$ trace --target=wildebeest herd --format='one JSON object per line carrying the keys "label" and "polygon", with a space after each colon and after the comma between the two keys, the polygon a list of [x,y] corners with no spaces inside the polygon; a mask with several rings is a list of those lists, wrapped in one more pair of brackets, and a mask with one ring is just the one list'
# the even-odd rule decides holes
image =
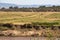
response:
{"label": "wildebeest herd", "polygon": [[45,25],[39,25],[27,24],[20,25],[8,23],[3,24],[5,23],[0,23],[0,27],[8,27],[6,28],[12,29],[14,27],[17,29],[33,29],[33,28],[37,30],[39,30],[49,28],[52,30],[60,29],[60,26],[56,26],[52,25],[51,26]]}

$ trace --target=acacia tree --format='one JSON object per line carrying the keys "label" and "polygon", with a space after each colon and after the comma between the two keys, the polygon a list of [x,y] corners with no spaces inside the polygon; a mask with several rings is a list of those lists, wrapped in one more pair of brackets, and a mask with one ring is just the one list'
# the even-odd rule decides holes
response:
{"label": "acacia tree", "polygon": [[12,5],[11,7],[10,5],[9,9],[13,9]]}
{"label": "acacia tree", "polygon": [[5,7],[0,8],[3,9],[5,9]]}
{"label": "acacia tree", "polygon": [[14,9],[18,9],[18,6],[15,6]]}

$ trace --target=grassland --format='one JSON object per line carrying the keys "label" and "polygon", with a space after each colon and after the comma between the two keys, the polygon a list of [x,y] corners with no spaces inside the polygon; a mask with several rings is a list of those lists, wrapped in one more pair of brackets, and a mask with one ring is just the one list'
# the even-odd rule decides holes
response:
{"label": "grassland", "polygon": [[[31,23],[31,22],[45,22],[46,25],[46,22],[58,22],[59,24],[60,25],[60,12],[2,12],[0,11],[0,23],[13,23],[13,24],[25,24],[21,26],[20,25],[12,25],[12,24],[0,24],[0,31],[2,31],[2,32],[0,32],[0,36],[8,36],[9,34],[10,36],[26,36],[27,35],[27,36],[34,36],[37,32],[38,36],[43,36],[43,37],[60,37],[60,32],[59,31],[60,31],[60,26],[50,26],[50,25],[49,26],[43,26],[43,27],[42,26],[39,26],[39,25],[37,26],[37,25],[32,25],[32,24],[30,25],[25,23]],[[8,33],[7,35],[4,34],[4,33]],[[40,24],[40,23],[37,23]],[[32,25],[32,26],[31,25]],[[54,34],[55,33],[55,34]],[[3,35],[2,34],[3,34]],[[21,35],[20,35],[21,34]],[[28,35],[29,34],[29,35]]]}
{"label": "grassland", "polygon": [[17,23],[15,24],[21,24],[34,22],[56,22],[60,23],[60,12],[0,12],[0,23],[15,23],[13,24]]}

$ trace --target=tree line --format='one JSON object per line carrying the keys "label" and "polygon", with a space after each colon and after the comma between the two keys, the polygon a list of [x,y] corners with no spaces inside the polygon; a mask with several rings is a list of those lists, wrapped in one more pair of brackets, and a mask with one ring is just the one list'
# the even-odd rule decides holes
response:
{"label": "tree line", "polygon": [[53,6],[49,7],[43,6],[39,6],[37,9],[36,7],[28,8],[24,7],[20,8],[17,6],[13,7],[11,6],[7,9],[4,7],[1,8],[0,11],[14,11],[27,12],[60,12],[60,6]]}

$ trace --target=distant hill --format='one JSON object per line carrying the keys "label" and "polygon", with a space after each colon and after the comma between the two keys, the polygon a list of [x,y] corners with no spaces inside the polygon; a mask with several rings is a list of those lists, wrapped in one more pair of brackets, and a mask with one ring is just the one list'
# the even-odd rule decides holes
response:
{"label": "distant hill", "polygon": [[0,7],[7,7],[12,6],[16,6],[18,5],[6,3],[0,3]]}
{"label": "distant hill", "polygon": [[8,7],[12,6],[15,7],[13,6],[24,7],[39,7],[39,5],[18,5],[14,4],[4,3],[0,3],[0,7],[4,7],[8,8]]}

